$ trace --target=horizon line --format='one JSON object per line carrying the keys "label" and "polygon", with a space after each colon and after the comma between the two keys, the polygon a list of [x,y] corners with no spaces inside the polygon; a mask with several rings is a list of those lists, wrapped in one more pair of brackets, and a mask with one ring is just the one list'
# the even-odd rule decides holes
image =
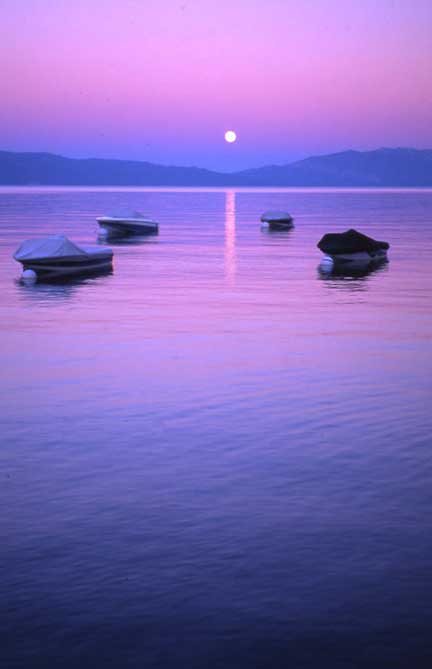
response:
{"label": "horizon line", "polygon": [[232,171],[224,171],[193,165],[169,164],[153,162],[143,159],[135,159],[91,156],[85,157],[73,157],[50,151],[21,151],[0,149],[0,154],[5,153],[21,155],[36,155],[40,156],[45,155],[75,161],[113,161],[127,163],[132,163],[145,164],[167,168],[195,169],[223,176],[229,176],[234,175],[252,170],[258,170],[269,167],[276,167],[281,168],[291,166],[314,158],[327,157],[351,153],[361,154],[374,153],[382,151],[402,151],[431,152],[432,148],[418,148],[407,146],[398,146],[394,147],[382,146],[377,148],[364,150],[354,149],[344,149],[339,151],[311,154],[303,158],[284,163],[268,163],[254,167],[250,167]]}

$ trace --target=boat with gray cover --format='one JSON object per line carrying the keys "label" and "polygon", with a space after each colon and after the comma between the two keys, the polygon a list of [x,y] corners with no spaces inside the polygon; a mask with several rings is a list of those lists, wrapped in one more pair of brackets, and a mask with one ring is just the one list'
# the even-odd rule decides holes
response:
{"label": "boat with gray cover", "polygon": [[103,216],[96,218],[100,228],[99,232],[101,236],[109,237],[113,236],[117,237],[121,236],[154,234],[158,232],[159,227],[158,222],[145,216],[139,212],[136,211],[132,212],[126,212],[120,213],[110,216]]}
{"label": "boat with gray cover", "polygon": [[284,230],[291,229],[294,225],[292,216],[288,213],[283,211],[267,211],[262,214],[260,219],[264,227],[274,230]]}
{"label": "boat with gray cover", "polygon": [[35,273],[35,280],[49,280],[63,277],[78,276],[103,272],[112,269],[113,250],[107,247],[80,247],[64,235],[56,235],[37,239],[30,239],[23,242],[14,254],[14,259],[21,263],[23,270],[23,278],[29,275],[29,271]]}

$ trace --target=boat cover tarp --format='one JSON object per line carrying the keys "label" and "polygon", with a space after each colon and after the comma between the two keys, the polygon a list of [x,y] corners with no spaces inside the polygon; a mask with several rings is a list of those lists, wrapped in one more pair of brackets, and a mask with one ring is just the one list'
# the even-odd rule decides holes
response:
{"label": "boat cover tarp", "polygon": [[262,214],[261,219],[262,222],[269,222],[273,221],[288,222],[292,221],[292,217],[289,213],[281,211],[267,211]]}
{"label": "boat cover tarp", "polygon": [[86,253],[87,255],[92,256],[98,256],[102,255],[106,256],[110,255],[113,256],[113,251],[111,248],[107,247],[103,246],[105,247],[82,247],[82,251]]}
{"label": "boat cover tarp", "polygon": [[39,239],[31,239],[24,241],[15,253],[14,257],[17,261],[59,257],[81,256],[86,255],[86,251],[75,244],[64,235],[57,235]]}
{"label": "boat cover tarp", "polygon": [[353,229],[351,229],[343,233],[328,233],[324,235],[317,245],[321,251],[330,255],[364,252],[373,252],[381,249],[386,250],[390,248],[387,242],[375,240]]}
{"label": "boat cover tarp", "polygon": [[131,210],[126,209],[122,210],[118,210],[105,218],[113,218],[122,220],[135,219],[143,219],[148,218],[144,214],[135,210]]}

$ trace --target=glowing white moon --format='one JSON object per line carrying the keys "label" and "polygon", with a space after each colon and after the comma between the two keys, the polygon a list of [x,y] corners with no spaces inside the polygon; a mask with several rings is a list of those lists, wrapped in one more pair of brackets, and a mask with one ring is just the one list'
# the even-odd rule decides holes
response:
{"label": "glowing white moon", "polygon": [[226,142],[231,143],[235,142],[237,138],[237,136],[235,132],[231,130],[227,130],[224,135]]}

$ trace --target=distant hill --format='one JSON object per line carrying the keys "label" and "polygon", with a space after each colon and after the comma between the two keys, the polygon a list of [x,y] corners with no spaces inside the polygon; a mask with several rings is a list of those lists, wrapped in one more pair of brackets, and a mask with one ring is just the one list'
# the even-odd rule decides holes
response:
{"label": "distant hill", "polygon": [[374,151],[361,152],[352,150],[333,154],[312,157],[282,166],[269,166],[243,171],[237,174],[247,180],[250,185],[297,186],[338,186],[377,187],[404,186],[409,187],[432,186],[432,150],[423,150],[399,148],[395,149],[382,148]]}
{"label": "distant hill", "polygon": [[141,186],[178,185],[182,186],[195,185],[202,185],[206,186],[223,185],[225,177],[209,170],[192,167],[163,166],[146,162],[109,159],[74,159],[48,153],[20,153],[0,151],[0,185],[56,185]]}
{"label": "distant hill", "polygon": [[421,150],[405,148],[388,149],[384,148],[373,151],[349,151],[313,157],[283,165],[276,165],[227,173],[218,172],[195,167],[165,166],[145,162],[108,159],[72,159],[48,153],[20,153],[0,151],[0,185],[7,185],[158,186],[306,186],[361,187],[421,187],[432,186],[432,150]]}

